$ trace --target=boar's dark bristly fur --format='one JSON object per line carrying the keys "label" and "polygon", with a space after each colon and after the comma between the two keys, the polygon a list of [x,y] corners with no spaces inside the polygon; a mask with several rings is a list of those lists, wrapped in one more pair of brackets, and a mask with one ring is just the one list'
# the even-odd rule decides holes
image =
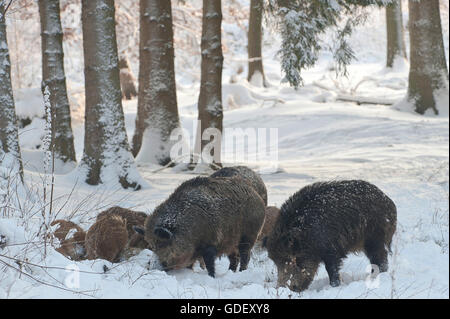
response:
{"label": "boar's dark bristly fur", "polygon": [[304,187],[290,198],[281,208],[280,216],[272,232],[267,241],[267,249],[270,257],[275,263],[278,269],[278,285],[283,286],[289,286],[292,290],[301,291],[307,289],[314,277],[320,263],[324,262],[332,286],[340,285],[339,270],[342,260],[348,253],[353,252],[363,251],[369,259],[371,263],[377,265],[382,273],[388,270],[388,256],[393,235],[396,229],[396,207],[392,200],[377,187],[367,182],[358,180],[348,180],[317,183]]}
{"label": "boar's dark bristly fur", "polygon": [[210,176],[214,178],[217,177],[239,177],[248,182],[253,187],[263,200],[266,207],[268,203],[268,198],[267,191],[266,187],[261,177],[255,172],[249,168],[244,166],[236,166],[234,167],[226,167],[219,170],[215,172]]}
{"label": "boar's dark bristly fur", "polygon": [[225,254],[230,258],[230,269],[235,271],[240,261],[240,270],[246,270],[250,256],[250,251],[256,240],[264,219],[264,202],[253,188],[238,178],[221,178],[199,177],[182,183],[168,199],[156,208],[153,214],[148,217],[145,223],[145,238],[149,244],[150,249],[154,251],[165,270],[178,269],[191,266],[196,260],[203,259],[209,275],[214,277],[215,273],[214,263],[215,258]]}

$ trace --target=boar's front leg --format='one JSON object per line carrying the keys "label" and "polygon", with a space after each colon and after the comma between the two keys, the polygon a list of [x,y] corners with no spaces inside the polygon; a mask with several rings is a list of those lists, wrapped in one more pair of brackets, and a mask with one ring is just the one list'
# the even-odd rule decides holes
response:
{"label": "boar's front leg", "polygon": [[324,261],[326,270],[329,276],[330,284],[332,287],[336,287],[340,285],[340,280],[339,271],[341,264],[341,259],[338,258],[333,256],[327,256],[325,260]]}
{"label": "boar's front leg", "polygon": [[237,268],[239,261],[239,256],[235,251],[228,256],[230,262],[229,269],[233,271],[234,273],[237,269]]}
{"label": "boar's front leg", "polygon": [[216,247],[210,246],[203,250],[202,256],[207,270],[208,271],[208,275],[214,278],[215,276],[215,259],[217,254],[217,250]]}

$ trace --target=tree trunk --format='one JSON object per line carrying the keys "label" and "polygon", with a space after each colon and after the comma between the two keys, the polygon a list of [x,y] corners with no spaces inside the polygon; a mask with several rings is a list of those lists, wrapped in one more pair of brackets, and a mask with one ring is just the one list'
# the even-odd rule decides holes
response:
{"label": "tree trunk", "polygon": [[5,9],[3,1],[0,1],[0,166],[6,166],[19,173],[22,181],[23,181],[23,170],[18,135],[17,120],[15,112],[15,106],[11,82],[10,71],[10,63],[9,52],[7,43],[7,39],[5,19]]}
{"label": "tree trunk", "polygon": [[138,108],[135,133],[133,139],[133,153],[138,161],[166,165],[171,161],[170,151],[175,141],[170,141],[170,136],[173,130],[181,127],[178,113],[174,64],[174,56],[173,35],[171,1],[165,0],[141,0],[140,5],[140,58],[139,79]]}
{"label": "tree trunk", "polygon": [[70,108],[67,93],[65,73],[64,69],[63,36],[62,28],[60,18],[60,11],[59,0],[39,0],[39,8],[41,24],[42,62],[42,88],[43,92],[47,86],[50,94],[50,100],[51,111],[53,115],[52,128],[54,138],[52,141],[55,157],[64,162],[76,162],[76,160],[71,122]]}
{"label": "tree trunk", "polygon": [[251,0],[250,5],[249,32],[248,30],[248,75],[247,79],[249,82],[258,86],[262,86],[267,87],[267,83],[265,77],[263,68],[262,55],[262,24],[263,2],[262,0]]}
{"label": "tree trunk", "polygon": [[84,152],[80,167],[88,184],[95,185],[109,182],[114,183],[119,182],[125,188],[131,187],[139,190],[141,179],[137,171],[129,148],[125,126],[122,105],[115,27],[115,9],[113,0],[82,0],[82,19],[85,72],[85,129]]}
{"label": "tree trunk", "polygon": [[388,68],[392,68],[397,57],[403,58],[407,58],[405,45],[404,38],[403,28],[402,13],[402,9],[401,0],[396,0],[390,4],[386,6],[386,19],[387,41],[387,60],[386,65]]}
{"label": "tree trunk", "polygon": [[[197,130],[197,134],[195,150],[196,155],[202,154],[202,160],[205,161],[203,152],[208,144],[210,144],[210,139],[213,134],[214,136],[215,147],[211,149],[207,149],[207,155],[212,157],[212,163],[221,166],[221,137],[223,126],[222,84],[222,77],[223,57],[221,39],[221,25],[222,19],[221,0],[203,0],[202,34],[201,45],[201,52],[202,56],[201,67],[201,81],[199,98],[198,103],[198,116],[199,124]],[[196,164],[201,159],[197,156],[193,157]],[[215,136],[214,133],[220,134]]]}
{"label": "tree trunk", "polygon": [[439,114],[436,105],[436,97],[438,93],[447,94],[448,98],[448,72],[445,55],[439,7],[439,0],[409,0],[409,7],[410,54],[410,65],[408,95],[408,99],[414,106],[416,113],[424,114],[428,109],[432,109],[435,114]]}

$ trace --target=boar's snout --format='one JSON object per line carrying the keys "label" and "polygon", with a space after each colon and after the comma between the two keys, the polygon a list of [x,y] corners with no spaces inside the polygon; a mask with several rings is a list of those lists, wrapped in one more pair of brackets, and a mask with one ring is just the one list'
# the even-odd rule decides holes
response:
{"label": "boar's snout", "polygon": [[290,261],[281,264],[277,264],[278,279],[277,283],[279,287],[284,287],[289,286],[290,280],[291,280],[296,269],[295,268],[294,262]]}

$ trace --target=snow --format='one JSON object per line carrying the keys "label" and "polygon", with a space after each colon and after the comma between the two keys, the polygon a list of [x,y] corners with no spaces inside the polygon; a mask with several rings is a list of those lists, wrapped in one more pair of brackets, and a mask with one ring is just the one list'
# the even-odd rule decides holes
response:
{"label": "snow", "polygon": [[392,68],[387,68],[387,71],[407,72],[409,69],[409,64],[408,60],[403,57],[404,56],[397,55],[394,59]]}
{"label": "snow", "polygon": [[16,114],[19,119],[23,119],[43,118],[45,114],[44,104],[43,100],[42,91],[38,88],[33,88],[31,89],[20,89],[15,91],[15,98]]}
{"label": "snow", "polygon": [[[299,294],[288,289],[276,287],[277,269],[264,249],[254,249],[248,270],[235,273],[228,271],[228,258],[216,259],[217,278],[213,279],[197,263],[193,268],[167,272],[161,271],[155,255],[149,249],[116,265],[103,260],[72,262],[48,246],[45,258],[43,245],[36,238],[41,222],[43,163],[43,151],[36,148],[44,134],[44,123],[36,113],[31,125],[19,131],[27,188],[35,192],[32,198],[23,190],[18,191],[21,210],[3,210],[5,199],[14,197],[15,193],[1,187],[0,198],[0,234],[7,237],[6,247],[0,249],[0,298],[363,298],[449,298],[449,114],[422,116],[400,106],[399,102],[406,96],[408,67],[385,68],[384,10],[374,9],[365,26],[358,27],[350,40],[359,59],[349,67],[349,78],[335,78],[335,72],[331,68],[331,53],[321,52],[317,66],[302,73],[306,85],[296,90],[281,83],[280,65],[276,53],[280,44],[276,35],[265,34],[264,61],[265,74],[271,86],[267,88],[251,85],[246,81],[246,72],[236,75],[236,60],[227,59],[228,54],[246,60],[246,50],[225,53],[224,78],[224,128],[278,128],[278,160],[275,171],[270,160],[247,162],[242,163],[260,171],[268,189],[269,205],[281,206],[290,196],[304,186],[320,180],[363,179],[376,185],[394,201],[398,210],[398,224],[389,261],[389,271],[369,280],[369,262],[363,253],[349,255],[341,268],[342,286],[334,288],[330,286],[326,269],[321,265],[309,289]],[[107,208],[117,205],[150,213],[184,181],[196,176],[177,167],[156,171],[160,166],[147,164],[136,167],[148,186],[137,192],[122,189],[119,185],[105,183],[96,187],[84,184],[78,171],[60,168],[55,176],[54,208],[58,219],[70,219],[86,230],[94,223],[97,214]],[[178,101],[182,127],[193,137],[196,131],[199,82],[178,64],[177,71]],[[125,124],[129,141],[133,135],[137,100],[124,102]],[[372,100],[397,102],[392,106],[336,101],[337,97],[343,94],[366,97]],[[81,117],[73,125],[78,162],[83,152],[84,124]],[[69,79],[76,88],[84,79],[69,71]],[[17,101],[33,100],[38,91],[29,91]],[[231,165],[232,154],[223,154],[225,165]],[[12,258],[22,260],[21,272]],[[231,29],[235,37],[240,30]]]}
{"label": "snow", "polygon": [[[135,161],[139,164],[151,163],[158,164],[161,159],[167,156],[171,157],[174,162],[179,162],[178,156],[173,157],[171,154],[173,147],[178,147],[183,150],[184,149],[189,150],[186,148],[187,142],[183,137],[183,133],[181,129],[177,129],[173,131],[170,140],[164,143],[162,138],[160,130],[156,128],[151,128],[149,127],[144,131],[141,149],[138,154]],[[186,155],[183,151],[181,155]],[[189,154],[188,150],[186,153]]]}
{"label": "snow", "polygon": [[225,109],[231,109],[254,104],[259,101],[252,97],[252,93],[249,87],[248,83],[242,82],[244,83],[238,83],[226,84],[226,83],[222,85],[222,98],[223,104]]}
{"label": "snow", "polygon": [[252,76],[249,82],[251,84],[254,86],[258,87],[262,87],[264,83],[263,84],[264,80],[263,77],[261,73],[262,72],[256,71],[255,72]]}
{"label": "snow", "polygon": [[446,83],[446,87],[442,88],[436,92],[435,91],[434,96],[436,103],[437,108],[440,116],[445,117],[449,117],[449,93],[448,80]]}

